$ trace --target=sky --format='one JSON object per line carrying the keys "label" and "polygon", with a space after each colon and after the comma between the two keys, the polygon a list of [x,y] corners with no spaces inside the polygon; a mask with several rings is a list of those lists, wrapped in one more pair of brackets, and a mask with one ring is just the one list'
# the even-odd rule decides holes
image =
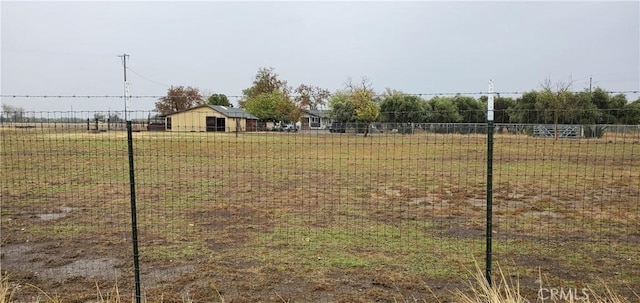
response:
{"label": "sky", "polygon": [[[295,88],[301,83],[318,86],[334,91],[342,88],[349,78],[357,81],[366,76],[378,93],[390,88],[410,93],[449,93],[486,92],[489,79],[493,79],[496,92],[521,92],[539,88],[543,80],[573,82],[572,91],[582,91],[591,84],[612,91],[640,91],[640,1],[542,2],[506,1],[438,2],[430,1],[346,2],[306,1],[272,2],[164,1],[54,2],[2,1],[0,5],[1,25],[1,102],[31,111],[91,111],[124,110],[122,98],[38,98],[9,97],[14,95],[49,96],[72,95],[121,96],[124,92],[122,59],[117,55],[128,54],[127,77],[131,84],[131,95],[148,97],[131,99],[131,110],[153,110],[157,97],[165,95],[171,86],[193,86],[206,94],[219,93],[236,96],[250,86],[259,67],[273,67],[280,78]],[[630,101],[637,99],[640,95],[629,94]]]}

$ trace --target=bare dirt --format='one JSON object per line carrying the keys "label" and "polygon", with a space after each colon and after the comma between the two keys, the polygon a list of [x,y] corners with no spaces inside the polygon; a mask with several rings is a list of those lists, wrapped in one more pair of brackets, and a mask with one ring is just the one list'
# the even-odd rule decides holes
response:
{"label": "bare dirt", "polygon": [[[464,279],[438,279],[402,274],[403,268],[380,270],[373,268],[359,268],[301,273],[298,268],[290,272],[284,267],[250,261],[244,256],[234,257],[233,251],[239,247],[249,245],[253,230],[251,226],[262,226],[265,231],[272,231],[275,225],[267,210],[238,205],[217,209],[191,210],[186,214],[190,221],[197,222],[204,233],[216,233],[219,240],[207,240],[206,247],[220,256],[213,262],[205,258],[177,262],[173,265],[164,263],[143,262],[141,277],[146,296],[153,298],[163,297],[163,302],[181,302],[188,300],[199,302],[211,302],[223,299],[227,302],[388,302],[437,299],[449,303],[451,290],[468,288]],[[6,243],[2,245],[2,270],[24,285],[15,295],[17,299],[27,301],[42,295],[25,286],[31,284],[65,298],[66,302],[91,302],[95,297],[96,287],[107,293],[117,282],[120,293],[131,293],[132,267],[129,244],[125,241],[116,244],[87,239],[18,243]],[[422,208],[427,216],[440,224],[438,235],[458,239],[478,239],[484,236],[484,225],[470,223],[483,215],[485,200],[473,197],[457,204],[429,196],[425,197],[404,198],[404,208],[413,209]],[[564,281],[593,281],[594,273],[588,268],[572,268],[555,258],[544,254],[530,253],[515,257],[498,254],[494,257],[509,265],[537,269],[552,283]],[[509,213],[520,213],[522,217],[560,222],[572,214],[532,209],[525,196],[513,196],[514,201],[501,201],[497,205],[509,205]],[[508,273],[508,277],[520,279],[523,294],[535,297],[538,278],[534,275],[521,275]],[[568,232],[553,238],[560,247],[564,243],[587,243],[593,240],[586,234]],[[618,259],[592,252],[586,254],[594,259],[607,258],[606,263],[615,268],[639,265],[640,260]],[[535,237],[515,233],[511,230],[503,230],[497,219],[496,234],[508,232],[507,241],[537,241]],[[69,207],[58,217],[31,215],[27,220],[36,222],[61,220],[75,211]],[[640,233],[633,233],[609,240],[640,245]],[[464,209],[463,217],[442,216],[465,204],[480,210],[471,212]],[[596,274],[598,278],[615,278],[622,273],[602,271]],[[402,196],[386,189],[384,193],[398,199]],[[470,224],[462,224],[464,216]],[[587,285],[579,282],[580,287]]]}

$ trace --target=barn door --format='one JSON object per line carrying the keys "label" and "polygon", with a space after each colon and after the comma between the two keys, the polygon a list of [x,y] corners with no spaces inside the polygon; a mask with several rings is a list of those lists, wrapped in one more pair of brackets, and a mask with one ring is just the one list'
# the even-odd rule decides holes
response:
{"label": "barn door", "polygon": [[216,117],[206,117],[206,130],[207,132],[212,131],[216,131]]}
{"label": "barn door", "polygon": [[223,132],[225,131],[225,125],[226,119],[224,118],[216,118],[216,131]]}

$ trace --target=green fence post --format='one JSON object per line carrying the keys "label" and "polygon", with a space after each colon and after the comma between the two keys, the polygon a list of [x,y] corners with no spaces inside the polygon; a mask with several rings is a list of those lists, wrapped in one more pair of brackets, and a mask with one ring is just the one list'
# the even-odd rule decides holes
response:
{"label": "green fence post", "polygon": [[494,115],[493,108],[494,110],[493,97],[493,80],[489,80],[489,92],[487,108],[487,178],[486,201],[487,205],[486,212],[486,264],[485,275],[488,285],[492,286],[492,205],[492,195],[493,159],[493,146],[494,124]]}
{"label": "green fence post", "polygon": [[135,284],[135,295],[136,303],[141,303],[140,271],[139,266],[139,253],[138,248],[137,225],[137,212],[136,207],[135,184],[134,161],[132,131],[132,124],[131,120],[126,121],[127,132],[128,152],[130,185],[131,213],[132,231],[133,253]]}

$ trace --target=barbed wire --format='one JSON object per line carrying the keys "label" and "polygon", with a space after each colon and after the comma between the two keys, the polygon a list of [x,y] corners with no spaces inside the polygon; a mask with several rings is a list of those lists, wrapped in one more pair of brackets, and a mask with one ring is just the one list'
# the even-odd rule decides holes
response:
{"label": "barbed wire", "polygon": [[[500,91],[491,93],[489,92],[481,91],[479,92],[445,92],[423,93],[404,93],[404,95],[411,96],[454,96],[458,95],[465,96],[479,96],[492,94],[497,95],[522,95],[532,91]],[[120,95],[37,95],[15,94],[2,94],[0,98],[50,98],[54,99],[67,98],[83,98],[87,99],[92,98],[100,98],[121,99],[126,96]],[[617,90],[615,91],[603,91],[609,94],[639,94],[640,90]],[[138,99],[143,98],[152,98],[157,99],[165,97],[167,95],[132,95],[125,97]],[[246,97],[239,95],[224,95],[228,98],[240,99]],[[301,97],[301,95],[290,95],[290,97]],[[572,93],[579,93],[585,91],[572,91]],[[374,96],[384,96],[384,94],[377,94]]]}
{"label": "barbed wire", "polygon": [[[124,95],[0,95],[0,97],[5,98],[62,98],[124,98]],[[131,95],[126,98],[160,98],[166,96],[146,95]]]}

